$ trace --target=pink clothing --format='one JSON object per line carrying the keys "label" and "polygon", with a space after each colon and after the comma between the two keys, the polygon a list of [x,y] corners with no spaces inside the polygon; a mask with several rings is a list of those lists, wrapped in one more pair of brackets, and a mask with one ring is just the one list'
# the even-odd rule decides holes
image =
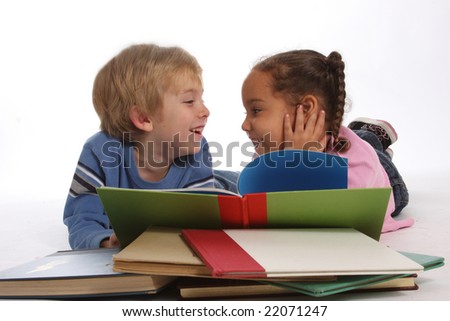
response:
{"label": "pink clothing", "polygon": [[[351,147],[345,153],[337,153],[331,150],[326,153],[348,158],[348,188],[361,188],[384,187],[391,187],[388,176],[380,162],[376,153],[373,147],[355,134],[352,130],[342,126],[340,129],[340,136],[349,140]],[[393,193],[391,194],[382,230],[384,232],[394,231],[404,227],[408,227],[414,224],[414,219],[394,220],[391,215],[395,208]]]}

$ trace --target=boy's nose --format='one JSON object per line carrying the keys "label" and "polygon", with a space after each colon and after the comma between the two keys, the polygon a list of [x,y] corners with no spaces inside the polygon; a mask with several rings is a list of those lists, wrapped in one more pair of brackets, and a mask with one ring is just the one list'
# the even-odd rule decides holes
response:
{"label": "boy's nose", "polygon": [[204,103],[201,111],[200,116],[201,117],[209,117],[210,113],[209,109],[207,108],[205,104]]}

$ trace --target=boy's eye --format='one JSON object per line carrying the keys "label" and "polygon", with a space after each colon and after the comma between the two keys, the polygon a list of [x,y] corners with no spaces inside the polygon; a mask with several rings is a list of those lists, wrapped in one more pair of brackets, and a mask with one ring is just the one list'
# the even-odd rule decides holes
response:
{"label": "boy's eye", "polygon": [[194,100],[187,100],[185,101],[184,102],[184,103],[189,104],[193,104],[194,102]]}
{"label": "boy's eye", "polygon": [[261,110],[260,108],[253,108],[252,111],[253,114],[257,114],[262,111]]}

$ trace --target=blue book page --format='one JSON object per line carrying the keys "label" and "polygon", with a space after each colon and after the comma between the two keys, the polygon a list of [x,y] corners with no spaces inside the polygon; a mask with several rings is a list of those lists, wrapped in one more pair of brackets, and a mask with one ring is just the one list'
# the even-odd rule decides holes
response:
{"label": "blue book page", "polygon": [[340,189],[346,189],[348,186],[348,159],[320,152],[314,152],[302,150],[281,150],[262,155],[255,159],[246,166],[239,175],[238,184],[238,190],[241,195],[255,193],[309,190]]}

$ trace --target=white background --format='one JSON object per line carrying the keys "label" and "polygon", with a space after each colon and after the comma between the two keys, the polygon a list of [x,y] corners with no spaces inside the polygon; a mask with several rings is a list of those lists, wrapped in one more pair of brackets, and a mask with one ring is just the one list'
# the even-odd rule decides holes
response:
{"label": "white background", "polygon": [[[343,122],[348,123],[353,117],[366,116],[390,120],[399,133],[399,140],[394,146],[396,164],[405,175],[410,170],[442,169],[449,172],[446,128],[449,120],[450,82],[450,2],[444,0],[382,1],[334,1],[330,0],[304,1],[198,1],[43,1],[2,1],[0,7],[0,141],[2,153],[0,160],[1,198],[15,199],[27,192],[26,198],[60,198],[66,195],[82,145],[87,138],[98,130],[99,121],[91,103],[92,83],[97,72],[108,60],[122,49],[134,43],[153,42],[162,45],[180,45],[197,57],[204,70],[205,100],[211,114],[205,134],[208,140],[221,143],[225,149],[232,141],[242,146],[248,139],[240,127],[244,117],[240,94],[241,83],[255,61],[262,56],[285,50],[300,48],[314,49],[326,54],[333,50],[341,52],[346,63],[347,92],[353,106]],[[227,164],[239,169],[242,160],[239,148],[235,148],[233,155],[219,160],[224,168]]]}
{"label": "white background", "polygon": [[[91,101],[92,83],[97,72],[110,58],[129,45],[144,42],[182,46],[197,57],[204,70],[205,100],[211,114],[205,134],[208,140],[221,143],[224,149],[233,141],[242,146],[248,139],[240,127],[244,117],[240,94],[241,83],[256,60],[264,55],[297,48],[311,48],[326,54],[333,50],[341,52],[346,63],[347,92],[353,106],[343,122],[348,123],[352,118],[363,116],[388,119],[399,132],[399,140],[394,146],[396,164],[405,175],[411,170],[427,171],[437,167],[449,173],[447,161],[447,125],[449,120],[450,82],[450,2],[445,0],[381,1],[284,0],[272,1],[88,1],[4,1],[0,6],[0,140],[2,154],[0,160],[0,199],[65,198],[83,142],[98,129],[99,122]],[[235,147],[234,154],[219,160],[224,168],[227,164],[238,170],[242,160],[240,149]]]}
{"label": "white background", "polygon": [[[448,246],[450,172],[447,129],[450,117],[450,0],[352,0],[202,1],[198,0],[176,1],[113,1],[35,1],[0,1],[0,256],[0,269],[11,267],[37,257],[68,248],[67,231],[62,222],[63,206],[81,148],[85,140],[98,130],[99,123],[91,102],[92,83],[97,72],[112,56],[131,44],[153,42],[162,45],[180,45],[197,57],[204,70],[205,99],[211,114],[205,134],[208,140],[221,143],[225,147],[234,142],[240,146],[249,141],[240,127],[244,117],[240,94],[241,83],[256,60],[265,55],[298,48],[314,49],[326,54],[333,50],[341,52],[346,63],[347,94],[353,103],[344,123],[356,117],[364,116],[389,120],[397,130],[400,140],[393,145],[395,161],[410,189],[410,203],[401,216],[415,218],[414,227],[382,235],[382,241],[398,250],[450,257]],[[395,291],[383,293],[381,297],[391,300],[450,300],[450,272],[447,266],[420,277],[420,291]],[[242,159],[238,149],[227,159],[218,159],[225,168],[227,163],[237,170]],[[355,299],[381,299],[379,294],[366,294]]]}

